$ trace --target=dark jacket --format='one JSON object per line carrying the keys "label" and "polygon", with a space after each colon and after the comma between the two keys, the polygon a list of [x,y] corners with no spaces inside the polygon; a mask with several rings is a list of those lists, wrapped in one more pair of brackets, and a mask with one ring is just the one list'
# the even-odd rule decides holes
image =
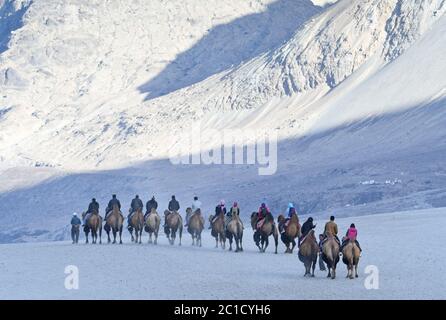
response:
{"label": "dark jacket", "polygon": [[313,221],[307,220],[302,226],[301,230],[302,236],[303,237],[307,235],[310,231],[316,227],[317,226],[313,225]]}
{"label": "dark jacket", "polygon": [[155,211],[158,207],[158,204],[156,200],[154,199],[149,200],[146,204],[146,212],[149,213],[151,212],[154,207]]}
{"label": "dark jacket", "polygon": [[232,207],[228,212],[227,215],[228,216],[232,217],[233,213],[233,212],[237,215],[239,216],[240,214],[240,210],[237,206],[237,208]]}
{"label": "dark jacket", "polygon": [[81,225],[82,223],[80,219],[78,218],[80,217],[74,216],[73,217],[71,220],[71,225]]}
{"label": "dark jacket", "polygon": [[121,205],[119,200],[115,198],[113,199],[111,199],[108,204],[107,208],[107,212],[108,212],[112,210],[113,210],[113,206],[116,204],[117,205],[119,209],[121,209]]}
{"label": "dark jacket", "polygon": [[217,217],[222,211],[226,216],[227,211],[226,208],[227,207],[221,207],[223,206],[219,205],[215,208],[215,213]]}
{"label": "dark jacket", "polygon": [[132,212],[134,212],[138,210],[139,209],[141,209],[141,211],[144,207],[142,200],[138,198],[134,198],[131,203],[131,208]]}
{"label": "dark jacket", "polygon": [[168,209],[170,211],[178,211],[180,208],[179,202],[175,199],[173,199],[169,202]]}
{"label": "dark jacket", "polygon": [[91,213],[95,212],[99,213],[99,203],[95,201],[93,203],[93,201],[89,204],[88,208],[87,213]]}

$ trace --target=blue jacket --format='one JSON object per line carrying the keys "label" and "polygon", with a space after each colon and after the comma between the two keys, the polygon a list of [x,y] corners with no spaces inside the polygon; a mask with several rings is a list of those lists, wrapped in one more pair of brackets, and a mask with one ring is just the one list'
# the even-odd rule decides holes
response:
{"label": "blue jacket", "polygon": [[81,225],[82,223],[80,219],[78,218],[80,217],[74,216],[73,217],[71,220],[71,225]]}

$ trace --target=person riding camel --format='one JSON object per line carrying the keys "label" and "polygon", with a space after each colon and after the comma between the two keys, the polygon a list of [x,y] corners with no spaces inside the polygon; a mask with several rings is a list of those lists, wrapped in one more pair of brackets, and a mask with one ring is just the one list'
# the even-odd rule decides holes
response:
{"label": "person riding camel", "polygon": [[336,223],[333,221],[335,221],[335,217],[333,216],[331,216],[329,221],[325,224],[324,232],[325,238],[329,234],[333,235],[338,241],[339,242],[340,242],[338,236],[338,227]]}
{"label": "person riding camel", "polygon": [[352,223],[346,233],[345,238],[344,236],[342,240],[341,251],[342,251],[344,247],[348,242],[350,240],[354,241],[358,247],[361,252],[362,252],[362,250],[359,243],[357,239],[358,232],[356,228],[354,223]]}
{"label": "person riding camel", "polygon": [[200,202],[197,196],[195,196],[191,206],[192,212],[193,213],[198,213],[196,212],[201,211],[201,207],[202,205],[201,200]]}
{"label": "person riding camel", "polygon": [[265,202],[263,202],[259,208],[258,213],[257,230],[260,230],[262,226],[267,215],[271,213]]}
{"label": "person riding camel", "polygon": [[144,205],[142,201],[139,197],[139,195],[136,195],[134,199],[131,202],[129,213],[127,217],[128,227],[129,230],[131,228],[130,223],[131,218],[134,212],[135,212],[139,210],[143,211]]}
{"label": "person riding camel", "polygon": [[238,215],[239,217],[240,213],[240,209],[237,202],[234,202],[232,207],[231,208],[227,213],[227,216],[231,218],[232,218],[233,215]]}
{"label": "person riding camel", "polygon": [[180,206],[179,202],[176,199],[175,195],[172,195],[171,199],[168,205],[168,209],[169,213],[165,215],[165,222],[163,227],[166,227],[167,222],[167,218],[168,214],[175,212],[179,212]]}
{"label": "person riding camel", "polygon": [[330,234],[335,238],[339,245],[341,245],[341,242],[338,237],[338,227],[336,223],[333,221],[335,221],[335,217],[333,216],[331,216],[329,221],[325,224],[324,233],[324,238],[320,243],[320,247],[322,251],[322,246],[325,242],[327,238],[327,235]]}
{"label": "person riding camel", "polygon": [[310,231],[316,228],[317,224],[313,224],[313,219],[314,218],[310,217],[305,221],[307,222],[303,223],[301,230],[301,237],[299,237],[298,242],[298,247],[300,247],[300,244],[301,242]]}
{"label": "person riding camel", "polygon": [[192,211],[190,215],[186,215],[186,222],[185,227],[187,227],[190,219],[194,214],[201,213],[201,205],[202,205],[201,201],[199,201],[197,196],[195,196],[191,206],[191,209]]}
{"label": "person riding camel", "polygon": [[99,214],[99,204],[94,197],[89,205],[86,213],[83,220],[82,227],[84,227],[86,223],[87,220],[91,214],[95,212],[98,214]]}
{"label": "person riding camel", "polygon": [[112,199],[110,200],[106,209],[106,213],[105,218],[106,220],[108,215],[113,209],[113,206],[116,205],[117,205],[120,211],[121,207],[121,203],[120,202],[117,198],[116,194],[113,194],[112,197]]}
{"label": "person riding camel", "polygon": [[293,203],[290,202],[286,211],[286,218],[284,222],[284,223],[279,225],[279,229],[280,233],[284,233],[285,231],[285,229],[288,225],[291,218],[293,214],[297,214],[296,210]]}
{"label": "person riding camel", "polygon": [[[225,222],[225,227],[227,227],[227,226],[234,216],[236,216],[240,217],[240,208],[237,202],[234,202],[233,205],[229,211],[227,212]],[[244,231],[244,227],[243,225],[243,229]]]}
{"label": "person riding camel", "polygon": [[224,216],[225,214],[226,216],[227,212],[225,205],[225,201],[223,200],[222,199],[216,207],[215,210],[215,215],[209,227],[209,229],[212,229],[212,224],[218,219],[219,215],[223,212]]}
{"label": "person riding camel", "polygon": [[158,208],[158,204],[156,200],[155,201],[155,196],[152,196],[151,200],[149,200],[146,204],[146,208],[145,219],[147,218],[147,214],[148,216],[151,212],[153,208],[154,209],[156,210]]}
{"label": "person riding camel", "polygon": [[171,212],[176,211],[178,212],[180,208],[180,204],[179,203],[176,199],[175,195],[173,195],[170,202],[169,202],[168,206],[168,210]]}

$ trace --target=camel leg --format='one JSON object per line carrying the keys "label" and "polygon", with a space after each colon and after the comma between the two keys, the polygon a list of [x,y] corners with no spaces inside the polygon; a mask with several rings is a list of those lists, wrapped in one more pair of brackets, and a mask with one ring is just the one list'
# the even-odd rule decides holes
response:
{"label": "camel leg", "polygon": [[142,228],[140,231],[140,236],[139,234],[140,239],[139,240],[139,244],[142,244]]}
{"label": "camel leg", "polygon": [[131,236],[131,242],[135,242],[135,239],[133,234],[133,230],[132,228],[130,232]]}
{"label": "camel leg", "polygon": [[171,235],[171,245],[175,245],[174,244],[176,237],[176,232],[172,232]]}
{"label": "camel leg", "polygon": [[291,255],[292,254],[294,249],[296,245],[296,243],[294,239],[292,241],[292,246],[290,250]]}
{"label": "camel leg", "polygon": [[265,237],[265,242],[264,243],[265,245],[263,249],[263,252],[266,252],[267,247],[269,246],[269,238],[267,237]]}
{"label": "camel leg", "polygon": [[274,233],[273,235],[275,243],[275,254],[279,253],[277,252],[278,246],[278,237],[277,233]]}
{"label": "camel leg", "polygon": [[113,232],[113,239],[114,239],[112,243],[115,244],[116,244],[116,239],[117,231],[113,229],[112,234]]}
{"label": "camel leg", "polygon": [[112,242],[111,241],[110,235],[110,231],[106,231],[108,239],[108,243]]}
{"label": "camel leg", "polygon": [[263,240],[259,240],[259,242],[256,242],[257,247],[258,247],[260,252],[264,251],[263,250]]}
{"label": "camel leg", "polygon": [[216,245],[215,248],[218,248],[218,234],[216,238],[215,237],[216,241]]}
{"label": "camel leg", "polygon": [[336,277],[336,270],[334,267],[332,270],[332,279],[335,279]]}
{"label": "camel leg", "polygon": [[240,244],[240,251],[244,252],[243,251],[242,241],[243,239],[243,231],[240,236],[240,240],[239,238]]}
{"label": "camel leg", "polygon": [[122,225],[119,231],[120,244],[123,244],[122,239]]}
{"label": "camel leg", "polygon": [[150,245],[152,242],[152,233],[149,233],[149,237],[148,242]]}
{"label": "camel leg", "polygon": [[310,270],[311,264],[309,265],[307,261],[306,261],[304,265],[305,265],[305,276],[304,274],[305,278],[309,273],[310,275]]}
{"label": "camel leg", "polygon": [[313,261],[312,270],[312,275],[310,276],[315,277],[315,270],[317,262],[317,255],[316,257]]}
{"label": "camel leg", "polygon": [[182,226],[181,224],[179,231],[179,246],[183,245],[182,244],[182,229],[183,231]]}
{"label": "camel leg", "polygon": [[99,228],[99,244],[102,244],[102,224]]}
{"label": "camel leg", "polygon": [[358,272],[358,263],[356,263],[355,266],[355,277],[358,278],[359,277]]}
{"label": "camel leg", "polygon": [[89,233],[87,232],[85,232],[86,236],[86,244],[90,243],[89,242]]}

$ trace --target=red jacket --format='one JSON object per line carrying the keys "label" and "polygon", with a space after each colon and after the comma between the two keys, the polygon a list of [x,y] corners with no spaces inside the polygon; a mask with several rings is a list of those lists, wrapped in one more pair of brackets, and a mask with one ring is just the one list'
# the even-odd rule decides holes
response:
{"label": "red jacket", "polygon": [[[258,213],[258,218],[261,219],[265,217],[263,216],[262,213],[263,208],[261,207],[260,206]],[[270,211],[268,207],[265,207],[267,213],[270,213]]]}
{"label": "red jacket", "polygon": [[358,233],[356,228],[349,228],[347,232],[347,235],[346,235],[348,239],[355,241],[357,237],[357,235]]}

